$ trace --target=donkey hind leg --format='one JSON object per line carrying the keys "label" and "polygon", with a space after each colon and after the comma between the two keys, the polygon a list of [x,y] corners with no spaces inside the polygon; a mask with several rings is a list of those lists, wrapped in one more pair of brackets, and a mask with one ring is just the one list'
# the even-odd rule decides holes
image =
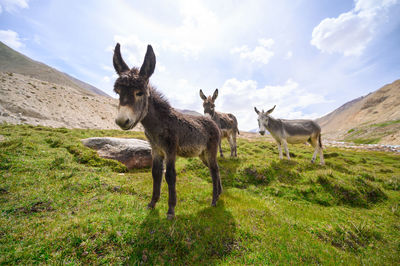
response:
{"label": "donkey hind leg", "polygon": [[232,135],[232,141],[234,149],[234,157],[237,157],[237,148],[236,135],[236,131],[234,131]]}
{"label": "donkey hind leg", "polygon": [[315,163],[317,152],[318,154],[319,149],[318,142],[317,144],[317,139],[312,137],[311,137],[309,142],[312,146],[314,148],[314,152],[311,160],[311,163]]}
{"label": "donkey hind leg", "polygon": [[223,157],[225,156],[223,156],[222,145],[222,135],[221,138],[219,142],[219,146],[220,156]]}
{"label": "donkey hind leg", "polygon": [[235,141],[234,136],[233,134],[235,133],[231,134],[230,134],[228,138],[231,152],[231,155],[229,156],[234,157],[236,152],[235,153],[236,145],[236,139]]}
{"label": "donkey hind leg", "polygon": [[222,186],[219,173],[219,167],[217,162],[216,153],[214,155],[212,154],[209,155],[208,160],[209,167],[211,176],[212,177],[213,189],[212,206],[216,206],[216,203],[219,197],[222,192]]}
{"label": "donkey hind leg", "polygon": [[318,145],[317,145],[319,149],[320,159],[320,163],[321,165],[325,165],[323,153],[323,151],[321,139],[321,135],[319,135],[318,140]]}
{"label": "donkey hind leg", "polygon": [[167,219],[173,219],[175,216],[175,208],[177,199],[176,198],[176,179],[175,160],[175,156],[171,156],[169,159],[167,156],[166,168],[166,172],[165,176],[168,186],[169,196],[168,200],[169,208],[167,214]]}
{"label": "donkey hind leg", "polygon": [[204,152],[200,154],[199,157],[203,163],[203,164],[209,168],[208,157],[205,153],[206,152]]}
{"label": "donkey hind leg", "polygon": [[282,141],[285,151],[286,155],[288,160],[290,160],[290,156],[287,144],[287,142],[284,138]]}
{"label": "donkey hind leg", "polygon": [[283,155],[282,150],[281,143],[277,142],[279,155],[279,159],[283,159]]}
{"label": "donkey hind leg", "polygon": [[160,197],[161,185],[162,181],[163,167],[163,160],[164,158],[158,155],[153,155],[152,162],[152,167],[153,187],[153,192],[151,201],[148,205],[148,208],[153,209],[155,206]]}

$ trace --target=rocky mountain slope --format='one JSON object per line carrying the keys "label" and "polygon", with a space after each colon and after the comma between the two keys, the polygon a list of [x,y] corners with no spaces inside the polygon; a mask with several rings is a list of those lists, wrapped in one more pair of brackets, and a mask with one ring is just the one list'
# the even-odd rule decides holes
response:
{"label": "rocky mountain slope", "polygon": [[25,123],[23,124],[41,125],[55,127],[80,128],[117,129],[114,121],[117,111],[117,107],[118,101],[114,98],[97,95],[83,91],[75,87],[64,86],[57,84],[10,72],[6,73],[0,72],[0,122],[5,122],[15,124]]}
{"label": "rocky mountain slope", "polygon": [[74,88],[78,90],[82,93],[89,95],[99,95],[108,96],[107,94],[93,86],[81,81],[44,64],[31,59],[20,53],[12,49],[0,41],[0,72],[7,72],[16,73],[35,78],[44,81],[57,84]]}
{"label": "rocky mountain slope", "polygon": [[321,125],[324,137],[329,139],[342,140],[364,143],[400,144],[400,80],[398,80],[384,86],[378,90],[365,96],[358,98],[347,103],[322,118],[316,120]]}

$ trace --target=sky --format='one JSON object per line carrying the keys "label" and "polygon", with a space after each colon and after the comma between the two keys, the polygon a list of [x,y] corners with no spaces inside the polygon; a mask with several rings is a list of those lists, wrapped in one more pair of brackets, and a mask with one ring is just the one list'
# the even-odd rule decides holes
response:
{"label": "sky", "polygon": [[215,102],[217,111],[235,114],[240,130],[252,130],[258,127],[254,107],[267,110],[277,105],[272,116],[278,118],[293,119],[300,118],[315,119],[332,111],[346,102],[369,93],[400,78],[400,0],[283,0],[279,1],[259,0],[241,1],[237,0],[205,1],[177,0],[154,1],[92,0],[83,1],[0,0],[0,40],[19,52],[93,85],[116,98],[113,88],[116,75],[112,65],[113,49],[118,41],[121,45],[122,56],[129,66],[141,67],[147,44],[151,44],[156,54],[157,62],[155,71],[150,81],[169,101],[174,108],[194,110],[203,113],[202,101],[199,95],[200,88],[207,95],[211,95],[217,87],[220,94]]}

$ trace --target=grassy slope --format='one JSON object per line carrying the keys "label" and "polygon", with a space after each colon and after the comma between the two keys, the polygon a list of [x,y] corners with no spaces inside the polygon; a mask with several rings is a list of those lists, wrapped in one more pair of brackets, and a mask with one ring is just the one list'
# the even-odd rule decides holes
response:
{"label": "grassy slope", "polygon": [[[0,134],[6,137],[0,144],[0,263],[127,263],[226,264],[238,263],[257,264],[261,263],[304,264],[316,263],[333,264],[398,264],[400,260],[400,161],[398,155],[375,152],[356,152],[332,148],[325,150],[327,166],[312,165],[309,161],[313,149],[305,146],[292,146],[293,161],[279,161],[275,145],[260,140],[252,141],[238,139],[238,159],[219,158],[224,192],[216,208],[211,208],[211,179],[206,168],[196,159],[177,159],[177,218],[172,221],[166,220],[167,202],[167,188],[164,181],[161,199],[155,210],[146,210],[146,204],[150,201],[152,185],[150,169],[137,170],[129,172],[119,163],[97,157],[96,153],[80,145],[80,139],[95,136],[144,137],[142,133],[116,131],[52,129],[43,127],[0,125]],[[228,150],[226,140],[223,149]]]}
{"label": "grassy slope", "polygon": [[348,130],[343,139],[344,141],[357,143],[358,144],[375,144],[380,142],[383,137],[390,135],[396,132],[399,132],[400,128],[400,120],[394,120],[380,123],[364,125]]}

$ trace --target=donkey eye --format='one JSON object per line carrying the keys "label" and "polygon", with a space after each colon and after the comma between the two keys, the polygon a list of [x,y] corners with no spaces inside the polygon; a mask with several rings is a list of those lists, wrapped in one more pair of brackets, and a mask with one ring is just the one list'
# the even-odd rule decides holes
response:
{"label": "donkey eye", "polygon": [[143,96],[144,93],[142,92],[138,92],[137,91],[136,96]]}

